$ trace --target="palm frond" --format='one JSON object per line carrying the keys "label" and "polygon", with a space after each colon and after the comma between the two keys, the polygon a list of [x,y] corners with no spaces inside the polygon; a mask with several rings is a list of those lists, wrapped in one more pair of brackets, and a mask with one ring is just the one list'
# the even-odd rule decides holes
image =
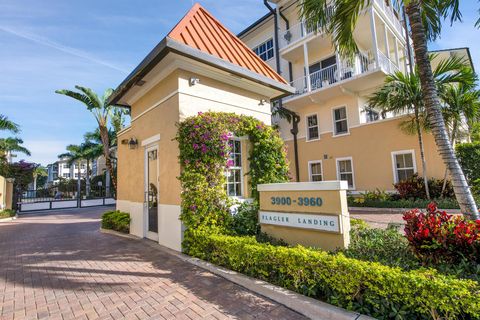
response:
{"label": "palm frond", "polygon": [[95,106],[92,102],[89,97],[84,94],[83,94],[73,91],[65,89],[61,90],[56,90],[55,93],[65,95],[77,100],[81,102],[87,106],[87,109],[91,111],[91,110],[95,108]]}
{"label": "palm frond", "polygon": [[3,115],[0,115],[0,130],[5,130],[9,131],[13,133],[17,133],[20,131],[19,126],[19,125],[15,123],[8,119],[8,117]]}
{"label": "palm frond", "polygon": [[101,109],[103,105],[98,96],[92,89],[85,87],[77,85],[76,84],[75,88],[80,91],[87,96],[92,103],[93,107],[97,109]]}

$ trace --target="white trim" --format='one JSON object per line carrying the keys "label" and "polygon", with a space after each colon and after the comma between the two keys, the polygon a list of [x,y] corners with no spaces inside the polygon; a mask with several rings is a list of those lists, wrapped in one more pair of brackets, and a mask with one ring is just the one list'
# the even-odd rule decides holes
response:
{"label": "white trim", "polygon": [[[318,113],[311,113],[305,115],[305,138],[306,142],[310,142],[320,140],[321,134],[320,132],[319,119]],[[311,116],[316,116],[318,133],[318,137],[314,139],[310,139],[308,138],[309,134],[308,118]]]}
{"label": "white trim", "polygon": [[132,129],[131,125],[128,126],[122,129],[117,133],[117,137],[131,130]]}
{"label": "white trim", "polygon": [[150,145],[156,142],[160,141],[160,134],[156,134],[156,135],[150,137],[146,139],[142,140],[141,145],[143,147]]}
{"label": "white trim", "polygon": [[415,150],[413,149],[409,149],[407,150],[392,151],[391,154],[392,163],[393,175],[394,183],[398,183],[399,182],[396,165],[396,158],[395,160],[396,155],[412,154],[412,158],[414,173],[417,173],[416,157]]}
{"label": "white trim", "polygon": [[[158,145],[153,145],[145,148],[144,151],[144,194],[144,210],[143,214],[144,214],[143,236],[153,240],[159,241],[158,234],[153,233],[148,230],[148,202],[146,193],[148,192],[149,184],[148,186],[149,181],[148,162],[149,161],[148,156],[149,151],[157,150],[157,160],[156,158],[157,166],[157,178],[156,185],[158,194],[157,197],[157,217],[159,208],[158,205],[160,202],[160,191],[158,181],[159,183],[159,157],[158,153],[159,149]],[[159,230],[159,226],[157,224],[157,230]],[[156,221],[159,221],[158,216]]]}
{"label": "white trim", "polygon": [[[323,161],[321,160],[310,160],[312,161],[308,161],[308,174],[309,180],[310,182],[315,182],[313,181],[312,178],[311,165],[320,163],[321,168],[321,172],[322,182],[324,179],[324,174]],[[314,181],[316,182],[320,182],[318,181]]]}
{"label": "white trim", "polygon": [[175,90],[166,96],[161,99],[161,100],[157,102],[152,106],[148,108],[142,112],[138,115],[132,118],[131,121],[132,122],[136,120],[147,113],[151,111],[165,102],[174,96],[174,95],[179,94],[179,90]]}
{"label": "white trim", "polygon": [[232,196],[228,195],[228,177],[225,178],[227,178],[226,185],[226,190],[227,196],[233,199],[243,199],[245,195],[243,194],[245,193],[244,186],[243,162],[244,156],[243,151],[242,140],[244,140],[243,137],[232,137],[228,139],[231,140],[240,142],[240,152],[241,160],[240,167],[236,166],[233,168],[237,169],[240,168],[240,185],[241,195],[239,196]]}
{"label": "white trim", "polygon": [[260,184],[256,187],[258,191],[297,191],[320,190],[348,190],[348,183],[345,181],[324,181],[320,182],[300,182],[280,183],[264,184]]}
{"label": "white trim", "polygon": [[[351,189],[349,186],[348,190],[355,190],[356,188],[355,176],[354,169],[354,165],[353,158],[351,157],[341,157],[335,159],[336,161],[336,167],[337,179],[340,180],[340,175],[338,162],[341,161],[350,160],[351,162],[352,171],[352,175],[353,185]],[[348,182],[346,180],[347,184],[348,186]]]}
{"label": "white trim", "polygon": [[[335,137],[337,137],[345,135],[349,135],[350,133],[349,121],[348,116],[348,110],[347,105],[339,105],[341,106],[332,107],[332,135]],[[337,134],[336,131],[336,127],[335,110],[342,109],[340,108],[345,108],[345,111],[346,115],[345,119],[347,122],[347,132]],[[343,120],[338,120],[341,121]]]}

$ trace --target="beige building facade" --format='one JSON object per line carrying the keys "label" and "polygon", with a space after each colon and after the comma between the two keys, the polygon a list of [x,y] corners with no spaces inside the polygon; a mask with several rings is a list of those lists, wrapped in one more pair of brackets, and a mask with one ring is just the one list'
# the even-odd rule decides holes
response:
{"label": "beige building facade", "polygon": [[[118,172],[117,209],[130,213],[131,219],[130,233],[139,237],[146,237],[172,249],[180,251],[183,227],[180,220],[181,188],[178,178],[181,169],[178,158],[179,150],[175,137],[177,133],[177,123],[200,112],[214,111],[231,112],[255,117],[267,124],[271,124],[270,100],[291,94],[293,90],[282,78],[199,5],[195,5],[185,17],[116,90],[111,99],[111,103],[131,108],[131,125],[118,134]],[[243,137],[237,137],[238,145],[237,152],[241,153],[243,172],[247,172],[247,160],[248,144]],[[236,196],[240,198],[248,197],[247,179],[242,179],[242,185]],[[193,35],[189,32],[205,32],[210,29],[209,34]],[[213,53],[214,47],[223,49]]]}
{"label": "beige building facade", "polygon": [[[309,29],[306,22],[299,18],[299,0],[273,0],[267,3],[271,12],[239,34],[240,38],[262,58],[273,67],[279,67],[278,71],[295,89],[294,95],[282,99],[283,107],[299,115],[297,142],[298,146],[295,151],[294,136],[291,132],[292,124],[283,119],[275,118],[274,122],[278,124],[283,138],[287,144],[292,176],[299,181],[348,180],[350,193],[356,193],[378,189],[392,191],[396,182],[417,172],[422,173],[418,138],[414,135],[407,135],[398,127],[409,115],[384,114],[368,106],[368,99],[383,83],[387,74],[397,71],[409,72],[409,59],[406,35],[400,10],[395,7],[395,1],[376,0],[361,14],[354,32],[354,37],[359,47],[359,53],[351,60],[343,59],[335,49],[328,35]],[[432,134],[424,133],[428,177],[443,178],[445,168],[439,155]],[[298,153],[298,162],[294,157]]]}

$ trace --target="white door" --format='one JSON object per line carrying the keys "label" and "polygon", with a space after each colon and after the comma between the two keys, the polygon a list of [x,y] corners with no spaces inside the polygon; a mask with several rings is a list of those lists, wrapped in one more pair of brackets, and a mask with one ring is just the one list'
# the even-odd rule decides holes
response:
{"label": "white door", "polygon": [[146,211],[145,215],[146,217],[146,234],[145,232],[147,238],[153,240],[158,241],[158,201],[159,197],[158,190],[158,170],[159,172],[158,163],[158,147],[154,146],[146,149],[145,156],[145,189]]}

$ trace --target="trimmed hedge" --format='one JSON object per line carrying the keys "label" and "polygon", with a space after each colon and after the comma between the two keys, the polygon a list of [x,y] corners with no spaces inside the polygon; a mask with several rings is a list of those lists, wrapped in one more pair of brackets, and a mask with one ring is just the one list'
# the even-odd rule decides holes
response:
{"label": "trimmed hedge", "polygon": [[0,210],[0,218],[4,218],[13,217],[17,214],[16,213],[14,210],[8,209],[3,209],[5,210]]}
{"label": "trimmed hedge", "polygon": [[[366,199],[358,200],[358,198],[352,197],[348,197],[348,205],[351,207],[364,207],[387,208],[405,208],[409,209],[420,208],[424,208],[433,201],[431,200],[421,199],[408,199],[388,200]],[[443,199],[437,199],[433,200],[437,204],[439,208],[446,209],[459,209],[458,202],[454,199],[450,199],[447,198]]]}
{"label": "trimmed hedge", "polygon": [[109,229],[124,233],[129,233],[130,229],[130,223],[131,219],[128,213],[117,211],[110,211],[103,214],[101,224],[102,228]]}
{"label": "trimmed hedge", "polygon": [[382,265],[374,262],[369,262],[348,258],[341,254],[335,255],[302,247],[282,247],[259,243],[252,237],[239,237],[214,234],[209,230],[198,229],[192,232],[194,239],[189,246],[188,254],[244,274],[278,285],[341,307],[384,319],[401,317],[411,319],[445,318],[452,319],[463,318],[480,319],[480,286],[478,282],[442,275],[432,269],[424,269],[407,271]]}

